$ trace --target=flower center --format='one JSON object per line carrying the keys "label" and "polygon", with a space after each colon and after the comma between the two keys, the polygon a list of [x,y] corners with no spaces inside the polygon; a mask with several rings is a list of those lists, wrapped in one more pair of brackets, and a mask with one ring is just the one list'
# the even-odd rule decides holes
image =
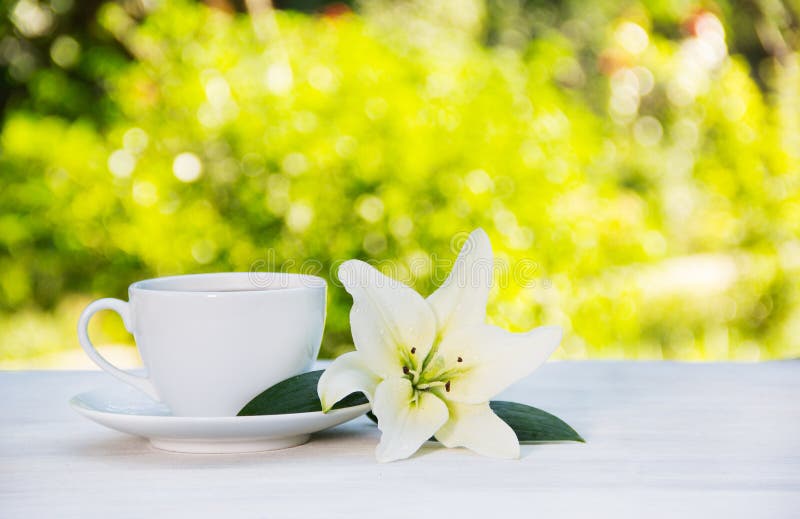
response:
{"label": "flower center", "polygon": [[[422,363],[415,358],[416,348],[412,347],[408,356],[404,359],[402,368],[403,376],[407,378],[411,383],[414,391],[414,398],[418,398],[418,392],[431,391],[443,387],[445,392],[450,392],[453,378],[463,370],[457,366],[448,367],[443,356],[437,354],[436,347]],[[460,365],[463,361],[462,356],[457,356],[456,362]]]}

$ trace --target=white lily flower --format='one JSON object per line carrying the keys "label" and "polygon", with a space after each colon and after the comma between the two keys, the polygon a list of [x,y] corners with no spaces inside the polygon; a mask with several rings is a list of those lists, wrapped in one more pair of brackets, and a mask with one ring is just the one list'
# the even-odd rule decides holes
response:
{"label": "white lily flower", "polygon": [[519,458],[519,443],[513,430],[489,408],[490,399],[543,364],[560,343],[562,333],[559,327],[540,327],[525,333],[512,333],[486,323],[486,305],[492,281],[493,256],[488,236],[481,228],[471,232],[444,284],[426,299],[409,287],[384,275],[366,263],[358,260],[346,261],[337,274],[354,301],[350,316],[352,333],[356,351],[340,355],[322,375],[317,387],[323,410],[328,411],[337,401],[354,392],[363,392],[370,401],[382,435],[376,453],[378,461],[391,461],[408,457],[433,436],[447,447],[465,447],[483,455],[505,458]]}

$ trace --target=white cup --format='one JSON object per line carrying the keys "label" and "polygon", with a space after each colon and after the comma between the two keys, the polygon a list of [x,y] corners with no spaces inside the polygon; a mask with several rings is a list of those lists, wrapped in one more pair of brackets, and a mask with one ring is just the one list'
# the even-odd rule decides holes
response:
{"label": "white cup", "polygon": [[[80,317],[78,331],[80,343],[87,355],[105,371],[166,404],[176,416],[235,416],[241,408],[260,392],[280,381],[308,370],[318,355],[325,321],[326,281],[316,276],[281,273],[218,273],[156,278],[133,283],[129,288],[129,302],[108,298],[95,301],[88,305]],[[93,314],[104,309],[113,310],[121,316],[127,330],[133,334],[148,375],[141,376],[116,368],[99,354],[88,337],[88,323]]]}

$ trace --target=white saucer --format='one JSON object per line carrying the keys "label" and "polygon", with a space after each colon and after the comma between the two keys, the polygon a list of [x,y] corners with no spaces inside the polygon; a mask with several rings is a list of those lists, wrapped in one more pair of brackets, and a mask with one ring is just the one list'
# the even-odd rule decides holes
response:
{"label": "white saucer", "polygon": [[274,450],[300,445],[308,441],[310,434],[344,423],[357,417],[369,410],[369,404],[335,410],[328,413],[314,412],[291,414],[235,417],[173,417],[167,407],[135,389],[121,383],[77,395],[70,400],[71,406],[80,414],[102,425],[121,432],[149,439],[153,447],[161,450],[185,453],[241,453]]}

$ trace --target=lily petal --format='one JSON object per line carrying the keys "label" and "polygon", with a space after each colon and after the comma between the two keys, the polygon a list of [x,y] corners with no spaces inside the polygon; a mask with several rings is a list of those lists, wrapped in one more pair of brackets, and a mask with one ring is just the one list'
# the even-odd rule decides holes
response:
{"label": "lily petal", "polygon": [[453,371],[452,380],[446,395],[448,400],[465,403],[477,404],[486,402],[513,383],[529,374],[545,362],[558,346],[562,337],[562,329],[557,326],[548,326],[536,328],[526,333],[512,333],[490,324],[457,330],[445,337],[439,347],[438,354],[443,360],[442,364]]}
{"label": "lily petal", "polygon": [[376,451],[378,461],[387,462],[409,457],[445,423],[448,419],[448,409],[446,404],[431,392],[418,392],[416,403],[414,399],[414,391],[410,381],[405,378],[394,377],[381,382],[376,389],[373,411],[378,420],[378,426],[382,433],[381,439]]}
{"label": "lily petal", "polygon": [[486,318],[486,306],[491,285],[493,272],[493,255],[490,241],[485,231],[479,228],[471,233],[462,248],[448,277],[440,288],[427,298],[436,315],[439,333],[442,337],[452,330],[484,323]]}
{"label": "lily petal", "polygon": [[368,264],[358,260],[349,260],[341,265],[338,272],[339,278],[353,298],[353,304],[350,315],[352,336],[357,350],[363,355],[363,359],[373,372],[383,378],[400,375],[406,360],[424,359],[431,347],[436,333],[436,320],[431,308],[418,293],[406,285],[383,274]]}
{"label": "lily petal", "polygon": [[372,403],[375,389],[380,381],[379,377],[370,370],[359,352],[355,351],[340,355],[323,373],[319,380],[317,389],[323,412],[327,412],[340,400],[354,392],[362,392]]}
{"label": "lily petal", "polygon": [[436,434],[436,438],[446,447],[465,447],[481,455],[500,458],[515,459],[519,457],[520,451],[519,441],[512,428],[497,416],[491,409],[488,403],[478,404],[462,404],[451,402],[448,406],[450,417],[448,421]]}

